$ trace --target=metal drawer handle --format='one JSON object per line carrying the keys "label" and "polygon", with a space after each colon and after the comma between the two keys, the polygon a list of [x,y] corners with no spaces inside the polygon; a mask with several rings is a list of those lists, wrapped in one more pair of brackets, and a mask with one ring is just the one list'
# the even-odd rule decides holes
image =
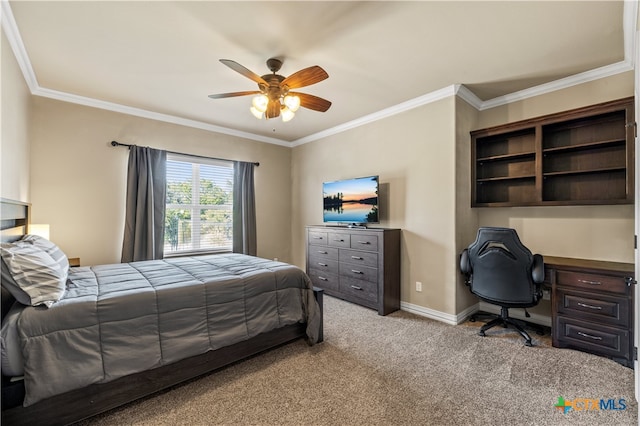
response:
{"label": "metal drawer handle", "polygon": [[595,285],[601,285],[602,283],[598,281],[594,281],[578,279],[578,281],[586,284]]}
{"label": "metal drawer handle", "polygon": [[358,241],[359,244],[362,244],[367,245],[372,244],[368,241]]}
{"label": "metal drawer handle", "polygon": [[583,307],[591,309],[600,310],[602,310],[602,308],[601,306],[597,306],[585,304],[580,302],[578,302],[577,305]]}
{"label": "metal drawer handle", "polygon": [[324,238],[319,236],[315,236],[311,238],[321,240]]}
{"label": "metal drawer handle", "polygon": [[359,274],[363,274],[363,272],[358,270],[352,270],[354,269],[350,270],[354,273]]}
{"label": "metal drawer handle", "polygon": [[362,291],[363,289],[361,287],[353,285],[350,286],[350,287],[356,290],[358,290]]}
{"label": "metal drawer handle", "polygon": [[602,340],[602,337],[596,336],[595,336],[578,331],[577,334],[581,336],[589,338],[594,340],[598,340],[598,341]]}
{"label": "metal drawer handle", "polygon": [[359,260],[363,260],[363,258],[358,256],[351,256],[351,259]]}
{"label": "metal drawer handle", "polygon": [[320,276],[318,276],[319,279],[323,281],[328,281],[328,279],[324,277]]}
{"label": "metal drawer handle", "polygon": [[334,239],[334,241],[339,242],[343,242],[346,240],[342,239]]}
{"label": "metal drawer handle", "polygon": [[326,267],[327,265],[327,264],[319,262],[318,261],[318,265]]}
{"label": "metal drawer handle", "polygon": [[328,252],[324,251],[320,251],[319,249],[318,253],[323,254],[328,254]]}

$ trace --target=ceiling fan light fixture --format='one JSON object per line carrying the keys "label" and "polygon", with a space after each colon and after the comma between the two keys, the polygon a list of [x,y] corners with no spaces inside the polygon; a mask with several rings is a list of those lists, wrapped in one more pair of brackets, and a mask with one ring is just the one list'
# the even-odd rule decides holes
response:
{"label": "ceiling fan light fixture", "polygon": [[254,108],[261,113],[263,113],[267,110],[268,102],[269,104],[269,99],[266,95],[262,94],[255,96],[252,101],[253,108]]}
{"label": "ceiling fan light fixture", "polygon": [[284,97],[283,102],[290,111],[295,112],[299,109],[300,105],[300,99],[298,96],[292,95],[288,95]]}
{"label": "ceiling fan light fixture", "polygon": [[294,118],[295,114],[292,110],[285,106],[281,111],[281,115],[282,119],[283,122],[287,122]]}
{"label": "ceiling fan light fixture", "polygon": [[250,108],[250,112],[258,119],[262,119],[264,114],[264,113],[258,110],[258,109],[253,106],[251,107]]}

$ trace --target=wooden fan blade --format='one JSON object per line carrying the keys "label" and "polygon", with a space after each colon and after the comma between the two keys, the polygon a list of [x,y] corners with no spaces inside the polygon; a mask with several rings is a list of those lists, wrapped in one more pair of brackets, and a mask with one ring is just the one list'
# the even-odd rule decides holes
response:
{"label": "wooden fan blade", "polygon": [[285,85],[292,89],[308,86],[319,82],[329,77],[325,70],[318,66],[313,66],[301,70],[293,74],[286,78],[282,81],[281,85]]}
{"label": "wooden fan blade", "polygon": [[265,110],[265,115],[266,119],[275,118],[279,116],[280,114],[281,108],[281,104],[279,100],[274,100],[276,101],[270,101],[268,104],[266,112]]}
{"label": "wooden fan blade", "polygon": [[268,86],[268,83],[260,76],[256,74],[250,70],[234,61],[226,59],[220,59],[220,63],[221,62],[229,67],[235,71],[241,74],[259,84],[264,84]]}
{"label": "wooden fan blade", "polygon": [[209,95],[207,96],[213,99],[227,98],[230,97],[243,96],[256,94],[260,94],[262,92],[258,91],[243,91],[241,92],[235,92],[216,94]]}
{"label": "wooden fan blade", "polygon": [[313,110],[321,112],[326,112],[330,107],[332,103],[327,100],[310,94],[293,92],[289,92],[289,95],[294,95],[300,97],[300,106]]}

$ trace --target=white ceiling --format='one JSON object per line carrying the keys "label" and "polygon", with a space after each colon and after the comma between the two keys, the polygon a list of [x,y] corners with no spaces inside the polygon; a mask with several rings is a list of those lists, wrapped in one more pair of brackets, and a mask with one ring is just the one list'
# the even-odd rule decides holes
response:
{"label": "white ceiling", "polygon": [[[348,2],[140,1],[3,1],[3,26],[34,94],[201,127],[285,145],[300,143],[407,105],[423,102],[445,89],[447,94],[464,84],[466,96],[480,108],[494,105],[560,80],[564,85],[596,74],[622,72],[632,68],[630,44],[637,22],[637,4],[616,1],[478,1]],[[248,112],[251,96],[212,100],[208,94],[258,89],[256,84],[218,61],[231,58],[259,75],[270,73],[264,61],[271,57],[282,57],[285,63],[279,73],[285,76],[314,64],[323,67],[330,76],[326,81],[297,90],[325,98],[333,103],[326,114],[301,108],[293,120],[285,124],[279,119],[257,120]]]}

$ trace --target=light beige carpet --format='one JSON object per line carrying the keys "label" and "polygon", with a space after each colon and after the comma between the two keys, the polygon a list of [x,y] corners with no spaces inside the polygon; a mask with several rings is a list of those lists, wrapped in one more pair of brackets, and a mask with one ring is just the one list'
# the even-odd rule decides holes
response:
{"label": "light beige carpet", "polygon": [[[548,335],[542,338],[531,332],[535,347],[525,347],[518,333],[499,328],[492,330],[483,338],[476,334],[480,322],[452,326],[399,311],[383,318],[375,312],[331,297],[325,297],[325,342],[310,348],[302,341],[297,341],[157,395],[112,411],[82,423],[91,425],[387,425],[638,425],[637,404],[634,398],[633,370],[607,359],[571,350],[552,348]],[[579,398],[626,400],[627,410],[570,411],[565,414],[554,407],[561,395],[566,401]]]}

